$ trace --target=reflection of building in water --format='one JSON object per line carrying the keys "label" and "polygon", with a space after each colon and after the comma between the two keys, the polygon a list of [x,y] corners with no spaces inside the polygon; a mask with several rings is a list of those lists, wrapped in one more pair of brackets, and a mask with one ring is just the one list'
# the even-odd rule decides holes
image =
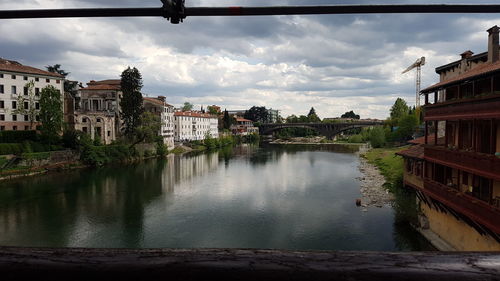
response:
{"label": "reflection of building in water", "polygon": [[180,156],[174,158],[175,182],[179,182],[195,178],[196,177],[202,176],[208,172],[217,168],[219,164],[218,152],[214,152],[216,153],[205,154],[189,157],[184,157]]}

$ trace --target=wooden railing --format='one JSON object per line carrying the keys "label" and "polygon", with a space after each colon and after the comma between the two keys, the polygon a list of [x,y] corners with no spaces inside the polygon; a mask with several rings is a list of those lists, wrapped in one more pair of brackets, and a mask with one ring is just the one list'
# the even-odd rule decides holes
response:
{"label": "wooden railing", "polygon": [[432,252],[410,253],[313,251],[258,250],[244,249],[83,249],[65,248],[61,249],[0,247],[0,275],[3,280],[162,280],[252,280],[397,280],[440,281],[451,280],[456,281],[497,280],[500,275],[500,253],[452,253]]}
{"label": "wooden railing", "polygon": [[424,120],[428,121],[437,120],[447,120],[470,119],[493,118],[500,118],[500,111],[497,109],[500,108],[500,95],[495,95],[480,97],[469,99],[457,100],[434,104],[425,106],[425,116]]}
{"label": "wooden railing", "polygon": [[444,165],[450,167],[468,172],[481,176],[500,181],[500,158],[496,157],[495,155],[461,150],[454,150],[443,147],[429,145],[425,145],[424,151],[425,159],[429,161]]}
{"label": "wooden railing", "polygon": [[465,215],[475,221],[487,227],[495,233],[500,233],[500,209],[497,208],[479,199],[461,192],[459,191],[428,179],[424,179],[424,188],[422,191],[451,208]]}

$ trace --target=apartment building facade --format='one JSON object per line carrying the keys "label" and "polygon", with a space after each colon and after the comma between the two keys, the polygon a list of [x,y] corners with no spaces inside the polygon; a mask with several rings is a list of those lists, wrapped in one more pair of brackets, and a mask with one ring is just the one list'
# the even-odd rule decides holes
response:
{"label": "apartment building facade", "polygon": [[[40,125],[38,115],[33,123],[29,120],[29,115],[16,113],[16,109],[24,109],[28,110],[30,106],[35,106],[36,111],[40,109],[39,100],[42,89],[50,85],[53,86],[60,91],[63,100],[64,94],[64,76],[29,66],[23,65],[18,62],[0,58],[0,130],[31,130]],[[27,85],[32,80],[34,84],[33,93],[33,101],[30,103],[29,90]],[[19,104],[21,100],[22,104]]]}
{"label": "apartment building facade", "polygon": [[500,251],[500,75],[499,28],[495,26],[488,30],[488,52],[474,56],[471,51],[463,52],[460,60],[437,68],[436,72],[440,75],[440,82],[421,91],[425,99],[424,113],[425,133],[422,143],[400,153],[404,157],[405,163],[404,183],[417,191],[420,228],[431,231],[456,250],[465,251],[471,250]]}
{"label": "apartment building facade", "polygon": [[178,111],[174,113],[174,140],[177,142],[199,140],[203,140],[208,135],[214,138],[218,138],[218,117],[213,115],[198,112],[190,111],[184,112]]}
{"label": "apartment building facade", "polygon": [[161,123],[161,128],[159,134],[163,139],[164,144],[166,145],[168,149],[174,149],[174,107],[166,102],[166,98],[163,96],[158,96],[157,98],[147,97],[143,97],[143,103],[145,110],[154,114],[160,117]]}

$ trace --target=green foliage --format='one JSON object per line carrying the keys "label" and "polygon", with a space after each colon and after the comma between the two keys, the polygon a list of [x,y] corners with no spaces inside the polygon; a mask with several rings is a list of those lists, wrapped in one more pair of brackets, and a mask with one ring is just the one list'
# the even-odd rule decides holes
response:
{"label": "green foliage", "polygon": [[62,138],[62,142],[65,148],[77,149],[78,148],[79,136],[79,132],[73,129],[65,129],[63,132]]}
{"label": "green foliage", "polygon": [[96,146],[102,146],[103,144],[101,138],[97,135],[96,134],[93,141],[93,145]]}
{"label": "green foliage", "polygon": [[82,149],[80,158],[82,162],[88,165],[95,166],[101,166],[109,163],[125,161],[126,160],[133,156],[133,152],[128,146],[124,145],[112,145],[102,146],[84,145]]}
{"label": "green foliage", "polygon": [[184,103],[181,110],[184,112],[189,111],[191,111],[194,107],[194,105],[192,103],[188,102],[184,102]]}
{"label": "green foliage", "polygon": [[4,155],[13,154],[20,155],[23,151],[23,145],[20,143],[0,143],[0,155]]}
{"label": "green foliage", "polygon": [[43,139],[50,144],[57,142],[63,123],[63,112],[62,97],[60,92],[54,86],[50,85],[42,89],[40,99],[40,110],[39,114],[42,125],[41,131]]}
{"label": "green foliage", "polygon": [[250,134],[243,137],[243,142],[248,143],[258,143],[260,141],[260,137],[259,134],[255,133]]}
{"label": "green foliage", "polygon": [[370,131],[369,139],[370,143],[373,148],[379,148],[384,146],[386,142],[386,138],[384,129],[382,127],[378,126],[377,126]]}
{"label": "green foliage", "polygon": [[391,106],[390,113],[390,117],[393,123],[391,124],[396,125],[398,124],[400,119],[405,116],[409,114],[409,108],[407,104],[403,99],[399,98],[397,98],[397,99],[392,107]]}
{"label": "green foliage", "polygon": [[[405,148],[398,147],[400,148],[381,148],[373,149],[369,151],[363,155],[368,161],[370,163],[376,165],[380,169],[381,173],[385,178],[387,182],[391,184],[391,186],[395,188],[400,186],[402,182],[404,165],[403,164],[403,159],[399,156],[395,155],[395,153]],[[390,190],[394,192],[394,189]]]}
{"label": "green foliage", "polygon": [[357,135],[353,135],[348,138],[348,142],[351,143],[360,143],[364,142],[363,139],[362,135],[358,134]]}
{"label": "green foliage", "polygon": [[172,150],[171,151],[172,153],[177,154],[181,154],[187,151],[183,148],[181,147],[176,147]]}
{"label": "green foliage", "polygon": [[37,141],[38,139],[38,135],[37,137],[36,131],[0,131],[0,143],[19,143],[26,140],[29,141]]}
{"label": "green foliage", "polygon": [[264,107],[260,107],[254,106],[245,112],[244,117],[246,119],[247,119],[251,120],[255,122],[266,123],[268,119],[268,112],[266,108]]}
{"label": "green foliage", "polygon": [[405,141],[411,139],[412,136],[418,126],[418,121],[417,117],[413,114],[409,115],[407,115],[402,117],[399,121],[399,125],[398,129],[394,132],[395,134],[396,139],[400,141]]}
{"label": "green foliage", "polygon": [[159,156],[164,156],[168,154],[168,150],[163,141],[157,141],[156,144],[156,155]]}
{"label": "green foliage", "polygon": [[[18,95],[17,100],[17,108],[12,111],[13,114],[27,115],[30,123],[30,130],[34,130],[34,122],[36,121],[36,117],[40,111],[36,107],[35,102],[36,98],[34,92],[34,87],[35,85],[33,79],[24,85],[28,90],[28,95]],[[25,108],[24,103],[28,103],[28,108]]]}
{"label": "green foliage", "polygon": [[213,115],[218,115],[221,113],[218,110],[218,108],[214,106],[207,106],[208,113],[212,114]]}
{"label": "green foliage", "polygon": [[158,134],[161,128],[161,121],[159,116],[147,111],[141,114],[139,120],[138,124],[133,135],[136,140],[136,143],[143,142],[143,141],[150,142],[154,142],[157,140]]}
{"label": "green foliage", "polygon": [[63,147],[56,145],[43,144],[38,142],[26,141],[20,143],[0,143],[0,155],[4,155],[11,154],[20,155],[23,153],[31,153],[44,152],[62,150]]}
{"label": "green foliage", "polygon": [[307,116],[308,120],[308,122],[310,122],[314,123],[321,122],[321,120],[317,115],[314,108],[312,106]]}
{"label": "green foliage", "polygon": [[236,122],[235,118],[231,117],[228,113],[226,109],[224,112],[223,119],[223,128],[229,130],[231,126],[232,125],[236,123]]}
{"label": "green foliage", "polygon": [[341,118],[347,118],[360,119],[360,115],[355,114],[353,111],[353,110],[350,111],[345,113],[341,115]]}
{"label": "green foliage", "polygon": [[121,117],[124,123],[124,133],[127,137],[132,138],[134,134],[136,129],[139,125],[140,115],[144,112],[142,95],[140,91],[141,91],[143,85],[142,82],[142,77],[139,71],[134,67],[133,69],[129,67],[121,73],[121,89],[123,93],[123,96],[120,102],[121,112]]}

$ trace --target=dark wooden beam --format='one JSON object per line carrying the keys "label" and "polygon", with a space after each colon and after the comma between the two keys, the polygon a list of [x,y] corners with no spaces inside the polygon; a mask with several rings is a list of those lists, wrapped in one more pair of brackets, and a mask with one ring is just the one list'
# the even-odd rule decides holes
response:
{"label": "dark wooden beam", "polygon": [[432,252],[410,253],[369,252],[299,251],[234,249],[106,249],[77,249],[65,248],[61,249],[0,247],[0,274],[3,280],[91,280],[95,278],[113,280],[284,280],[410,280],[443,281],[494,280],[500,276],[500,253],[454,253]]}

